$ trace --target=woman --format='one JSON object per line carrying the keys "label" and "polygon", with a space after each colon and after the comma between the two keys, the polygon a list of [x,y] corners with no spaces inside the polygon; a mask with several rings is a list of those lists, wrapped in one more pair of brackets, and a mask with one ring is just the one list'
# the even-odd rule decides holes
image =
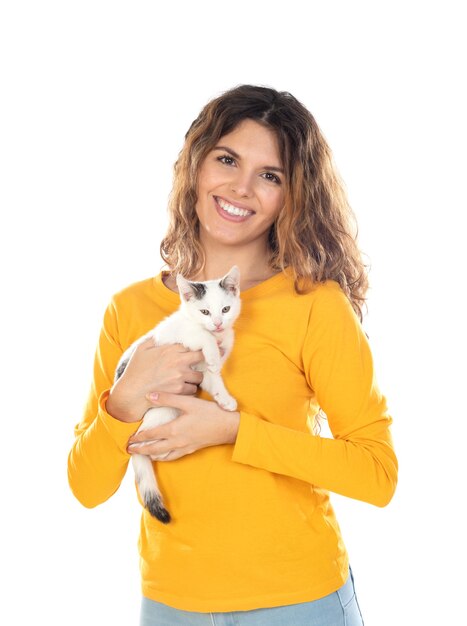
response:
{"label": "woman", "polygon": [[[359,322],[368,281],[351,228],[351,211],[331,160],[331,153],[311,114],[291,94],[244,84],[210,101],[190,127],[174,171],[174,185],[170,203],[170,224],[160,250],[170,270],[116,293],[106,312],[95,362],[94,380],[83,422],[76,428],[76,440],[68,463],[71,489],[85,506],[96,506],[117,491],[136,442],[140,454],[169,454],[157,465],[157,476],[174,520],[165,526],[143,511],[140,540],[143,603],[140,623],[146,626],[189,624],[285,624],[354,625],[362,623],[346,552],[328,494],[328,490],[384,507],[394,494],[398,466],[392,445],[386,402],[375,382],[369,345]],[[203,357],[178,345],[156,346],[146,341],[137,350],[119,381],[112,385],[116,363],[127,346],[180,306],[175,279],[177,272],[192,280],[204,281],[222,276],[235,264],[240,268],[242,311],[235,325],[235,346],[222,371],[228,390],[238,401],[239,411],[225,412],[206,395],[195,397],[202,374],[192,369]],[[180,408],[181,414],[174,422],[134,435],[146,410],[154,405]],[[326,413],[334,439],[320,438],[316,431],[320,410]]]}

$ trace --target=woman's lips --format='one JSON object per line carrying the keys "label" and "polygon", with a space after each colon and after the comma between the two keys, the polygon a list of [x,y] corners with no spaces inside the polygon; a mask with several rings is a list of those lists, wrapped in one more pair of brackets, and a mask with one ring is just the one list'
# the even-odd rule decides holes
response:
{"label": "woman's lips", "polygon": [[[247,215],[238,215],[232,214],[225,210],[220,204],[217,197],[214,196],[214,200],[216,209],[219,215],[225,219],[229,221],[236,222],[243,222],[249,219],[255,212],[251,212]],[[230,204],[225,201],[221,200],[221,202],[225,202],[225,204]]]}

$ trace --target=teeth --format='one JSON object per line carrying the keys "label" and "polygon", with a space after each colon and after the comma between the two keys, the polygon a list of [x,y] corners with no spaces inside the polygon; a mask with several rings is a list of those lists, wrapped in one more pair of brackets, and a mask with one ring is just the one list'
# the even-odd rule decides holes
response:
{"label": "teeth", "polygon": [[253,213],[253,211],[251,211],[240,209],[226,202],[219,198],[217,198],[217,201],[223,210],[232,215],[241,216],[245,216],[249,215]]}

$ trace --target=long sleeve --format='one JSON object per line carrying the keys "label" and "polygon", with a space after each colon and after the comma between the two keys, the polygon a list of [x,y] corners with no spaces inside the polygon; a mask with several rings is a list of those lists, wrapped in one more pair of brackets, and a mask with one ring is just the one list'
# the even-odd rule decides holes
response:
{"label": "long sleeve", "polygon": [[305,481],[317,487],[384,507],[391,499],[397,483],[397,460],[393,449],[390,427],[392,420],[387,411],[386,401],[379,391],[375,380],[372,357],[367,339],[348,300],[340,289],[318,289],[311,308],[308,327],[302,351],[303,368],[310,390],[319,406],[326,413],[333,439],[321,437],[267,421],[249,412],[241,411],[240,427],[233,454],[234,461]]}
{"label": "long sleeve", "polygon": [[127,440],[137,429],[140,423],[124,423],[110,416],[105,409],[105,403],[108,396],[108,391],[112,385],[115,368],[123,351],[118,340],[118,318],[113,301],[106,310],[95,356],[93,381],[82,421],[75,428],[75,441],[68,458],[68,478],[71,489],[77,499],[86,507],[93,507],[105,501],[118,489],[125,474],[130,456],[126,451]]}

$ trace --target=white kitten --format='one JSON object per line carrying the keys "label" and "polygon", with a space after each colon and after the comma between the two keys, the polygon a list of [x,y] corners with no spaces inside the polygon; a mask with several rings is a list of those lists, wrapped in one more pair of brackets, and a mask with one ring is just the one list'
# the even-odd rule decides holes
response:
{"label": "white kitten", "polygon": [[[241,305],[239,284],[240,276],[238,267],[234,266],[223,278],[202,282],[190,282],[180,275],[176,279],[179,290],[181,302],[179,309],[159,323],[155,328],[132,344],[122,356],[116,370],[115,381],[121,376],[137,345],[152,337],[157,345],[180,343],[190,350],[202,350],[205,360],[193,368],[203,372],[203,380],[200,386],[211,395],[222,408],[233,411],[237,406],[235,399],[231,397],[224,385],[220,372],[222,366],[232,349],[234,336],[232,325],[239,314]],[[152,515],[165,524],[171,520],[169,513],[164,506],[151,460],[163,460],[167,455],[152,457],[133,453],[132,460],[139,492],[145,506]],[[178,409],[167,407],[154,407],[147,411],[138,432],[172,421],[180,414]],[[224,350],[222,357],[219,348]]]}

